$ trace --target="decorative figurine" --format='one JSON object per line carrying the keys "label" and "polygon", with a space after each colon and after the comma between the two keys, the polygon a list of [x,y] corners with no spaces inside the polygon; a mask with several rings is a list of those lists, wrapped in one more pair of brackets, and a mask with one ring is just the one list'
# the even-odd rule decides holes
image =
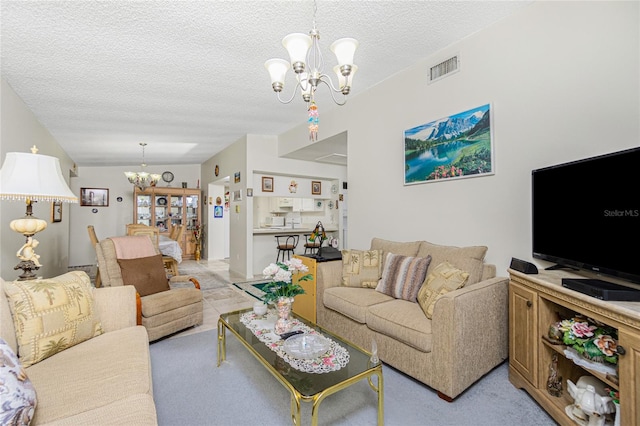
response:
{"label": "decorative figurine", "polygon": [[547,390],[550,395],[557,397],[561,397],[563,390],[562,381],[562,377],[558,375],[558,371],[557,367],[558,361],[558,354],[554,353],[552,357],[551,363],[549,367],[549,376],[547,382]]}
{"label": "decorative figurine", "polygon": [[32,236],[28,236],[25,244],[18,250],[17,255],[18,258],[23,261],[27,262],[32,261],[38,268],[42,266],[39,262],[40,255],[35,254],[35,248],[39,245],[39,241],[35,239],[34,240]]}
{"label": "decorative figurine", "polygon": [[592,376],[581,376],[575,385],[571,380],[567,380],[567,386],[569,394],[574,398],[574,404],[565,407],[565,411],[568,416],[577,423],[581,425],[594,426],[603,426],[610,423],[605,415],[615,412],[615,407],[611,397],[607,393],[603,384],[599,380]]}

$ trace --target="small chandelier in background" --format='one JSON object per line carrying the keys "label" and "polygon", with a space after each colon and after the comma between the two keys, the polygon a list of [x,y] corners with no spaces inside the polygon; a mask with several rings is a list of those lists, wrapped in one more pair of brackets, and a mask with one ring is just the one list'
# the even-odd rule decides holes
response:
{"label": "small chandelier in background", "polygon": [[146,143],[142,142],[138,144],[142,147],[142,161],[141,165],[142,169],[140,172],[123,172],[130,182],[141,190],[143,190],[150,186],[155,186],[162,176],[159,174],[151,174],[144,171],[146,164],[144,158],[144,154]]}
{"label": "small chandelier in background", "polygon": [[[265,66],[269,72],[273,89],[276,93],[279,101],[283,103],[290,103],[294,98],[299,87],[303,99],[307,104],[309,115],[309,136],[312,141],[317,140],[318,124],[318,112],[315,100],[315,93],[319,83],[324,83],[329,89],[331,96],[335,103],[341,106],[345,104],[350,91],[354,74],[357,70],[357,66],[353,64],[354,54],[359,42],[352,38],[343,38],[336,41],[329,47],[336,56],[338,63],[333,69],[337,76],[338,82],[337,88],[328,74],[324,74],[324,62],[319,44],[320,34],[316,26],[315,16],[317,11],[317,6],[314,0],[313,27],[309,34],[295,33],[287,35],[282,41],[290,56],[290,63],[282,59],[271,59],[265,62]],[[283,100],[280,95],[284,87],[286,74],[290,67],[294,70],[296,81],[296,85],[291,96],[288,100]],[[334,93],[341,93],[343,98],[337,99]]]}

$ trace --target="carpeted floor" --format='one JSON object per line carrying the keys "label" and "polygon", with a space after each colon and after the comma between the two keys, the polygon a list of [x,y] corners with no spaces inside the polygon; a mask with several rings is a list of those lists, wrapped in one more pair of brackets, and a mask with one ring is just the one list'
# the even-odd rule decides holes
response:
{"label": "carpeted floor", "polygon": [[[217,338],[215,329],[191,335],[160,341],[150,344],[155,401],[160,426],[243,425],[290,425],[290,393],[231,335],[227,335],[227,361],[217,368]],[[556,424],[535,402],[527,393],[512,386],[508,380],[508,365],[503,363],[461,395],[452,404],[441,400],[433,390],[388,366],[384,365],[384,408],[386,425],[491,426],[497,425],[540,426]],[[320,425],[376,425],[377,401],[375,394],[364,380],[325,399],[320,406]],[[311,403],[302,403],[302,425],[310,425]]]}
{"label": "carpeted floor", "polygon": [[228,287],[229,282],[221,276],[207,268],[207,267],[192,260],[183,260],[178,266],[178,270],[181,275],[190,275],[198,279],[202,290],[209,290]]}

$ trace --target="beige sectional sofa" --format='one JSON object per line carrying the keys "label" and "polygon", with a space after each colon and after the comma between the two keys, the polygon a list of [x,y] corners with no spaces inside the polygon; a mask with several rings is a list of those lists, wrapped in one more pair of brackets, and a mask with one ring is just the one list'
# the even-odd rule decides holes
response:
{"label": "beige sectional sofa", "polygon": [[343,279],[343,262],[337,261],[317,263],[316,313],[319,325],[369,350],[375,340],[379,357],[384,362],[435,389],[441,398],[450,401],[508,357],[508,277],[496,277],[496,266],[483,263],[487,247],[479,246],[462,248],[438,245],[423,241],[401,243],[374,238],[369,250],[380,250],[384,259],[387,253],[419,257],[431,256],[431,262],[426,273],[445,261],[456,267],[469,273],[468,280],[462,288],[444,294],[437,299],[430,320],[418,302],[395,298],[371,288],[345,286]]}
{"label": "beige sectional sofa", "polygon": [[[152,389],[152,378],[148,336],[145,328],[136,324],[136,299],[134,286],[88,289],[94,295],[91,303],[83,306],[83,312],[90,310],[94,319],[99,321],[100,334],[83,341],[23,368],[36,391],[37,403],[31,424],[70,425],[156,425],[157,421]],[[11,283],[0,280],[0,336],[21,359],[24,354],[19,353],[19,338],[15,328],[12,313],[9,294]],[[83,272],[76,271],[51,279],[46,282],[71,282],[90,287],[89,277]]]}

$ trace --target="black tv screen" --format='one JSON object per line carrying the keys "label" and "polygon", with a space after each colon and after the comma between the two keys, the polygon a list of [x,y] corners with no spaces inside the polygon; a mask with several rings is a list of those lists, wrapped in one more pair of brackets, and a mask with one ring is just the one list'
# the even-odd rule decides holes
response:
{"label": "black tv screen", "polygon": [[532,229],[533,257],[555,263],[561,267],[574,267],[640,283],[640,147],[539,169],[532,170]]}

